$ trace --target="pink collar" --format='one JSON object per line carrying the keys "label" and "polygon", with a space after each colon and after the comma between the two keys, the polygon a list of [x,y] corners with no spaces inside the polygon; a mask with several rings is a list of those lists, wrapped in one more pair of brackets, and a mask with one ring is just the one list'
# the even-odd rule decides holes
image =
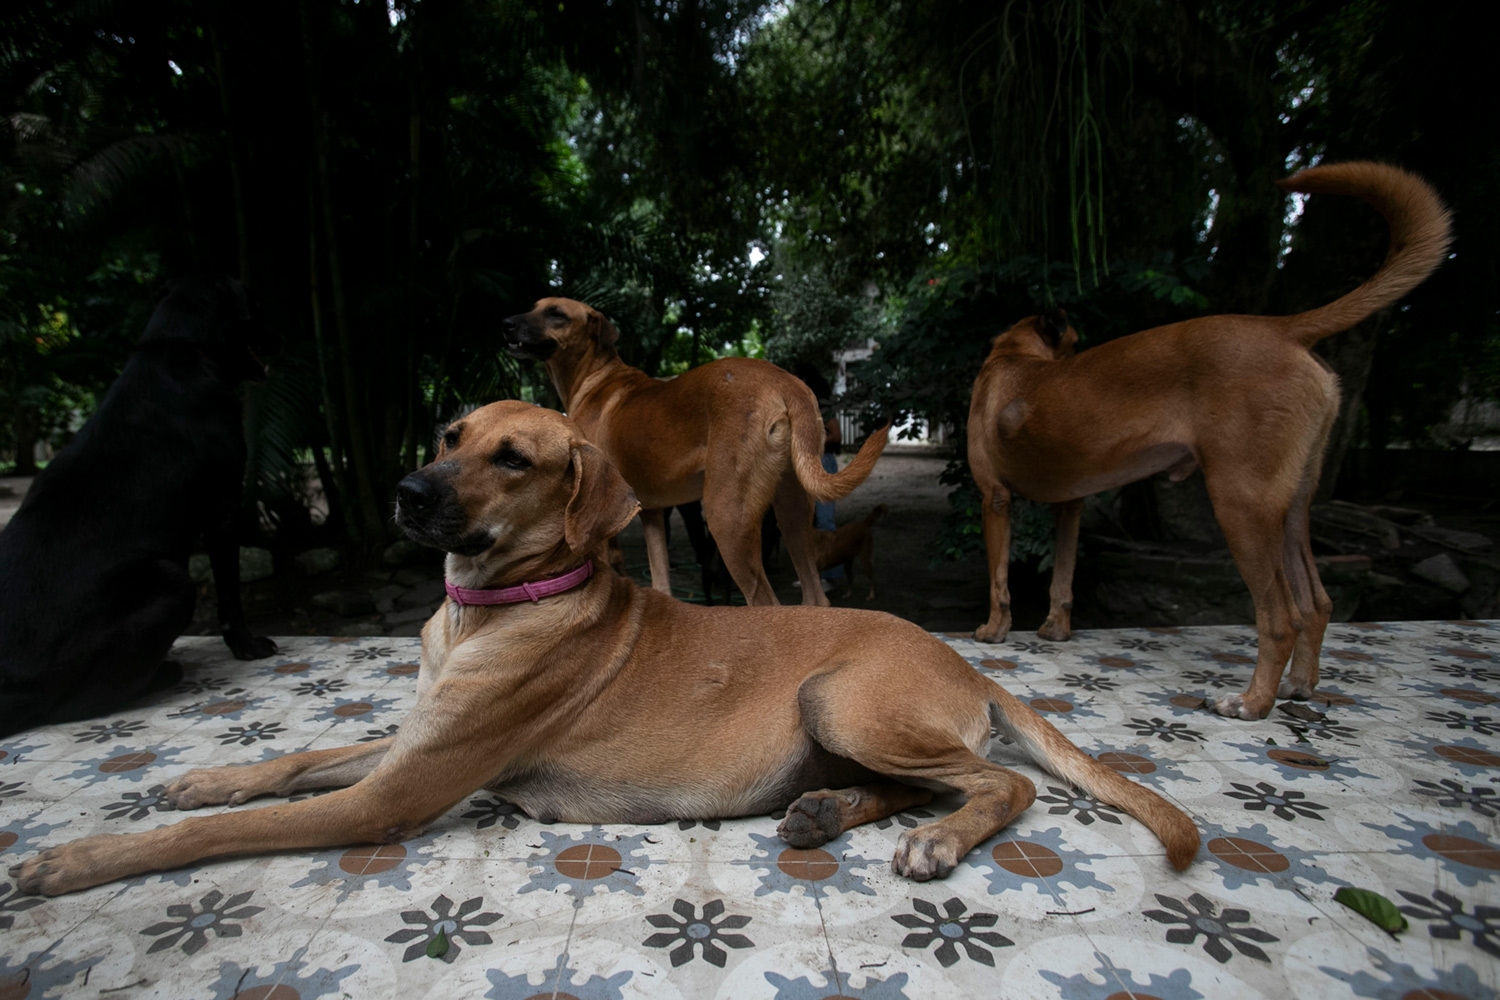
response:
{"label": "pink collar", "polygon": [[578,586],[589,579],[593,572],[592,561],[587,561],[576,569],[565,574],[535,582],[524,582],[516,586],[499,589],[471,589],[458,587],[444,579],[447,596],[459,605],[498,605],[528,601],[536,603],[542,598],[566,592]]}

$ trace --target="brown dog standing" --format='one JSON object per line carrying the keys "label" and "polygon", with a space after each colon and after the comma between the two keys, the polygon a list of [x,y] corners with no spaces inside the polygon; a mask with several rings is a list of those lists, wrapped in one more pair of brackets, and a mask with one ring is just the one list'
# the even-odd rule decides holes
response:
{"label": "brown dog standing", "polygon": [[812,501],[842,500],[868,476],[886,443],[887,428],[872,434],[847,467],[834,475],[822,469],[823,424],[813,392],[800,380],[768,362],[739,358],[722,359],[690,370],[672,380],[656,380],[621,361],[614,347],[619,333],[599,311],[571,299],[541,299],[532,311],[503,321],[506,348],[513,356],[543,360],[568,414],[616,467],[640,499],[653,587],[670,594],[664,514],[670,507],[701,498],[705,519],[730,573],[750,606],[778,604],[760,559],[761,520],[772,503],[802,588],[803,604],[826,605],[810,543]]}
{"label": "brown dog standing", "polygon": [[[1070,637],[1071,586],[1083,497],[1165,471],[1179,480],[1201,466],[1217,518],[1255,604],[1258,639],[1257,665],[1247,692],[1221,698],[1212,707],[1223,716],[1263,718],[1278,697],[1309,698],[1318,680],[1318,656],[1332,604],[1320,583],[1310,545],[1309,508],[1339,400],[1337,377],[1309,351],[1312,345],[1387,306],[1425,279],[1444,258],[1450,238],[1449,212],[1426,182],[1393,167],[1370,162],[1315,166],[1279,183],[1292,192],[1353,194],[1382,211],[1391,230],[1391,247],[1383,266],[1364,284],[1329,305],[1289,317],[1211,316],[1151,329],[1075,354],[1076,334],[1063,317],[1028,317],[997,337],[975,384],[968,425],[969,465],[984,496],[983,523],[990,574],[990,616],[975,638],[1000,642],[1009,631],[1009,506],[1011,493],[1056,505],[1057,537],[1049,616],[1038,634],[1057,641]],[[1278,686],[1289,657],[1292,669],[1286,684]]]}
{"label": "brown dog standing", "polygon": [[[907,622],[878,612],[813,608],[707,608],[685,604],[604,571],[596,554],[639,508],[624,481],[566,417],[509,400],[480,409],[450,427],[435,462],[401,481],[396,520],[414,539],[445,549],[451,597],[425,625],[416,703],[394,736],[346,748],[298,753],[256,764],[193,771],[168,785],[165,795],[180,810],[329,787],[340,790],[301,801],[195,818],[147,832],[89,837],[43,851],[10,871],[23,892],[57,894],[213,856],[403,840],[483,786],[538,818],[587,823],[645,823],[762,814],[790,805],[778,831],[793,846],[813,848],[847,829],[928,800],[933,790],[958,790],[967,801],[952,814],[902,834],[891,863],[896,872],[920,880],[946,875],[972,847],[1008,824],[1035,799],[1031,781],[982,757],[993,724],[1048,770],[1137,817],[1158,835],[1177,869],[1187,866],[1200,843],[1196,827],[1179,808],[1081,752],[1050,724],[935,638]],[[540,599],[476,604],[524,581]]]}
{"label": "brown dog standing", "polygon": [[875,586],[873,572],[873,526],[887,511],[886,505],[880,504],[875,507],[865,519],[840,526],[834,531],[820,530],[814,531],[813,538],[818,568],[823,571],[836,566],[843,566],[852,594],[854,590],[854,563],[858,561],[868,580],[867,601],[875,598]]}

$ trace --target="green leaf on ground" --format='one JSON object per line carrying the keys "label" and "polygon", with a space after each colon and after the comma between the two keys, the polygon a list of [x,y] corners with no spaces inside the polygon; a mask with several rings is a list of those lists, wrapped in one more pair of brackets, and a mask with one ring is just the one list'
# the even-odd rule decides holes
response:
{"label": "green leaf on ground", "polygon": [[438,934],[430,941],[426,949],[426,953],[427,957],[437,959],[445,955],[449,949],[449,941],[446,935],[445,931],[439,930]]}
{"label": "green leaf on ground", "polygon": [[1334,894],[1334,900],[1353,910],[1393,935],[1408,928],[1408,923],[1391,901],[1382,895],[1371,890],[1343,887]]}

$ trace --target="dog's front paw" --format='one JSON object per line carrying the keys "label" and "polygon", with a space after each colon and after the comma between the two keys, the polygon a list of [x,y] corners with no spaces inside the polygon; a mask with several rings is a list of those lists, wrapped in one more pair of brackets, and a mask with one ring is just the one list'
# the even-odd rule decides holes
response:
{"label": "dog's front paw", "polygon": [[247,783],[244,772],[249,768],[242,766],[228,766],[193,770],[168,784],[163,793],[164,800],[178,810],[188,810],[210,805],[238,805],[266,791]]}
{"label": "dog's front paw", "polygon": [[251,635],[246,631],[226,630],[223,635],[224,640],[236,658],[242,660],[264,659],[273,655],[279,650],[277,644],[268,637]]}
{"label": "dog's front paw", "polygon": [[115,835],[95,835],[43,850],[33,857],[10,868],[9,874],[21,892],[33,895],[55,896],[84,889],[129,874],[113,861],[118,854],[118,845],[125,838]]}
{"label": "dog's front paw", "polygon": [[1206,701],[1206,707],[1221,716],[1249,721],[1256,721],[1262,719],[1269,713],[1271,706],[1270,700],[1261,708],[1242,694],[1234,694]]}
{"label": "dog's front paw", "polygon": [[783,840],[795,848],[808,849],[818,847],[843,833],[842,803],[836,793],[827,791],[807,793],[789,806],[784,818],[776,830]]}
{"label": "dog's front paw", "polygon": [[903,833],[898,842],[891,864],[895,873],[916,881],[924,881],[945,877],[953,871],[960,859],[960,845],[957,839],[942,828],[940,824],[929,824]]}

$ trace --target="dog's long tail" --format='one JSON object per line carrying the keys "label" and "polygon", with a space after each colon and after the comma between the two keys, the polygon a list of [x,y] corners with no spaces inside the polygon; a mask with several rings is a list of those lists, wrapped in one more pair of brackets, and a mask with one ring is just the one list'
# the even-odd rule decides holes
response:
{"label": "dog's long tail", "polygon": [[1087,755],[1032,709],[998,684],[994,684],[992,719],[1003,733],[1014,741],[1020,751],[1039,763],[1052,774],[1086,791],[1101,802],[1120,808],[1147,826],[1165,846],[1169,862],[1179,871],[1185,869],[1196,855],[1200,842],[1199,830],[1185,813],[1149,788],[1129,780],[1106,765]]}
{"label": "dog's long tail", "polygon": [[1401,297],[1428,277],[1445,258],[1451,239],[1451,214],[1436,192],[1422,179],[1396,167],[1372,162],[1352,162],[1311,167],[1277,183],[1291,191],[1306,193],[1335,193],[1358,197],[1375,207],[1387,220],[1391,239],[1388,255],[1377,273],[1350,293],[1322,307],[1287,318],[1289,334],[1305,346],[1350,327]]}
{"label": "dog's long tail", "polygon": [[818,502],[836,501],[845,498],[867,478],[887,443],[890,428],[888,424],[871,434],[848,465],[837,473],[828,473],[819,461],[823,450],[823,427],[812,391],[807,389],[806,397],[786,401],[791,427],[791,448],[793,465],[797,478],[812,499]]}

